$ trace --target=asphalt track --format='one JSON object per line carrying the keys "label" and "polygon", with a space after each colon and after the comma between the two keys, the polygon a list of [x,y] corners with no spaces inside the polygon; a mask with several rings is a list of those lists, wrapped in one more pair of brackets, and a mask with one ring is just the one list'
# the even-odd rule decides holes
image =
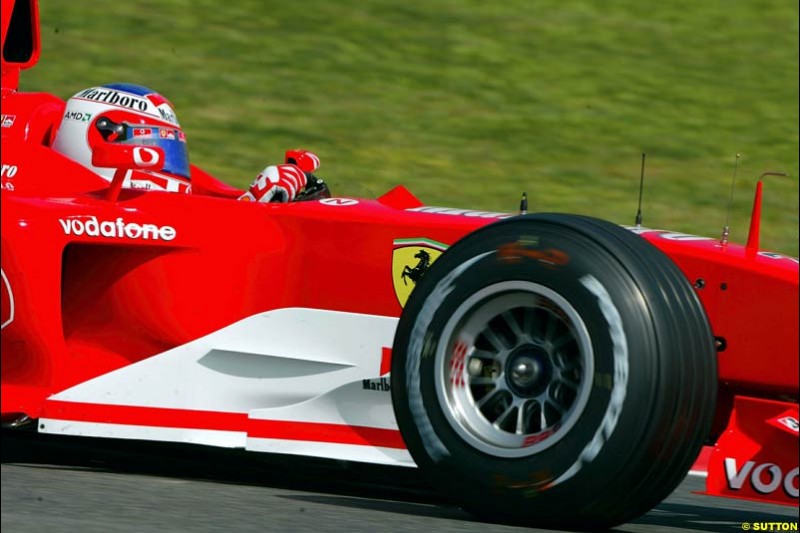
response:
{"label": "asphalt track", "polygon": [[[480,522],[421,486],[413,470],[368,467],[239,453],[182,446],[70,439],[13,434],[2,432],[2,500],[1,523],[4,533],[21,532],[230,532],[263,531],[290,532],[329,531],[382,533],[387,532],[488,532],[545,531]],[[702,489],[703,479],[690,476],[667,500],[638,520],[614,529],[619,532],[742,532],[742,525],[766,522],[798,522],[798,508],[706,497],[692,492]]]}

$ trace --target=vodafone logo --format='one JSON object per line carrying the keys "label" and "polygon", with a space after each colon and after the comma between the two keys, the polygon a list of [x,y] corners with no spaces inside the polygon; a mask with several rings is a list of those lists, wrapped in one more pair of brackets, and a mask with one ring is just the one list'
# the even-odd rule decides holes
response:
{"label": "vodafone logo", "polygon": [[477,218],[502,219],[511,217],[512,215],[504,213],[488,212],[454,208],[431,206],[423,206],[420,207],[408,209],[408,211],[427,213],[432,213],[441,215],[462,216]]}
{"label": "vodafone logo", "polygon": [[771,259],[782,260],[786,260],[791,261],[795,263],[799,263],[800,261],[796,258],[772,252],[761,251],[756,255],[763,257]]}
{"label": "vodafone logo", "polygon": [[159,153],[155,150],[145,147],[138,146],[133,148],[133,159],[137,166],[146,168],[158,165],[160,158]]}
{"label": "vodafone logo", "polygon": [[763,463],[758,465],[753,461],[746,461],[740,471],[737,467],[735,458],[724,458],[725,472],[729,488],[733,490],[741,490],[747,480],[755,491],[761,494],[770,494],[782,487],[783,491],[791,498],[798,498],[799,489],[797,483],[799,470],[797,466],[785,474],[778,465],[771,463]]}
{"label": "vodafone logo", "polygon": [[688,234],[673,232],[664,232],[659,234],[659,237],[667,240],[676,241],[697,241],[714,240],[708,237],[697,236]]}
{"label": "vodafone logo", "polygon": [[171,226],[160,226],[153,224],[127,223],[120,217],[113,221],[107,220],[99,220],[94,216],[88,217],[72,217],[65,219],[58,219],[65,235],[114,238],[124,238],[140,240],[155,240],[172,241],[176,236],[176,230]]}

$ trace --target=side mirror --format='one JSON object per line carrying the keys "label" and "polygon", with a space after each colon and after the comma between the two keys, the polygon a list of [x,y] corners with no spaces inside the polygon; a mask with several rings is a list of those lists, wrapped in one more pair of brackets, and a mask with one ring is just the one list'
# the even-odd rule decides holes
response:
{"label": "side mirror", "polygon": [[113,202],[117,200],[118,196],[129,170],[136,169],[158,171],[162,170],[165,163],[165,154],[162,148],[153,146],[140,146],[116,144],[103,141],[92,144],[92,165],[100,167],[108,167],[117,169],[106,195],[106,199]]}
{"label": "side mirror", "polygon": [[137,169],[157,171],[162,170],[165,162],[165,155],[162,148],[153,146],[146,146],[126,145],[105,142],[92,146],[92,162],[93,166],[116,168],[122,170]]}

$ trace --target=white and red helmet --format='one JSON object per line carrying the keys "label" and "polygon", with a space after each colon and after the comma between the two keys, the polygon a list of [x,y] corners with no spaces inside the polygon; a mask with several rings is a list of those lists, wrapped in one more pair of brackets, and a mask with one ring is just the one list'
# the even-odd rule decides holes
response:
{"label": "white and red helmet", "polygon": [[92,147],[101,141],[139,146],[154,146],[163,149],[165,159],[162,171],[133,170],[125,181],[124,187],[181,192],[191,192],[190,171],[185,135],[179,124],[170,102],[164,97],[145,87],[129,84],[116,83],[86,89],[76,94],[68,100],[62,122],[52,147],[57,151],[90,169],[111,182],[116,168],[99,167],[92,164]]}

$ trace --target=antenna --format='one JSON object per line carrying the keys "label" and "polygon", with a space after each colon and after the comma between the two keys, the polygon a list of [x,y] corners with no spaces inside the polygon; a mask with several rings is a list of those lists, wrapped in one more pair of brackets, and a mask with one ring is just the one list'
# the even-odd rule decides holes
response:
{"label": "antenna", "polygon": [[741,155],[737,153],[736,156],[730,191],[729,201],[727,209],[726,222],[721,236],[720,243],[722,246],[726,246],[729,242],[730,228],[730,218],[731,216],[734,188],[739,162]]}
{"label": "antenna", "polygon": [[522,197],[520,203],[520,215],[524,215],[527,214],[528,206],[528,201],[526,192],[522,192]]}
{"label": "antenna", "polygon": [[638,208],[636,216],[635,223],[637,227],[641,227],[642,221],[642,213],[641,206],[642,208],[643,187],[645,164],[646,154],[644,151],[642,154],[641,172],[640,181],[640,186],[638,204]]}

